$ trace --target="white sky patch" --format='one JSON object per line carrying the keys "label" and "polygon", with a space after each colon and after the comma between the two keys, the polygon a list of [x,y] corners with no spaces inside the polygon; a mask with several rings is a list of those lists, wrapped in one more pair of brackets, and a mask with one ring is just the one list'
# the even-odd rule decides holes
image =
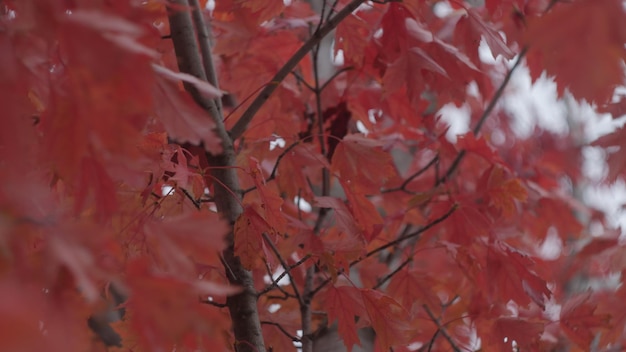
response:
{"label": "white sky patch", "polygon": [[470,130],[469,125],[470,117],[470,110],[468,106],[464,105],[461,107],[457,107],[453,104],[450,103],[445,105],[440,109],[438,113],[442,116],[442,120],[448,123],[450,127],[447,132],[446,137],[450,142],[455,142],[457,135],[466,133]]}
{"label": "white sky patch", "polygon": [[312,207],[310,203],[309,203],[305,200],[301,198],[296,196],[294,199],[294,204],[302,211],[308,213],[312,211]]}
{"label": "white sky patch", "polygon": [[333,56],[334,49],[333,51],[332,49],[330,54],[333,65],[338,66],[343,66],[345,61],[344,57],[344,53],[342,49],[337,50],[337,54]]}
{"label": "white sky patch", "polygon": [[215,8],[216,4],[215,0],[208,0],[205,8],[209,11],[213,11]]}
{"label": "white sky patch", "polygon": [[[281,267],[280,267],[273,273],[271,279],[268,274],[264,276],[264,281],[266,284],[270,284],[276,280],[284,271],[285,270]],[[290,284],[289,275],[285,275],[277,282],[278,286],[285,286]]]}
{"label": "white sky patch", "polygon": [[280,311],[281,305],[279,304],[271,304],[268,308],[268,312],[274,314],[272,313],[276,313],[279,309]]}
{"label": "white sky patch", "polygon": [[357,121],[356,124],[357,130],[362,133],[366,136],[368,135],[370,131],[369,131],[361,121]]}
{"label": "white sky patch", "polygon": [[163,185],[161,188],[161,194],[163,197],[173,195],[175,191],[174,187],[167,185]]}
{"label": "white sky patch", "polygon": [[275,149],[277,147],[281,148],[281,149],[285,147],[286,143],[286,141],[281,137],[277,137],[277,138],[269,142],[269,149],[270,151]]}
{"label": "white sky patch", "polygon": [[610,185],[599,187],[588,187],[583,196],[585,202],[593,207],[606,213],[609,225],[616,227],[621,227],[623,236],[626,225],[626,214],[624,213],[623,204],[626,204],[626,184],[621,179]]}
{"label": "white sky patch", "polygon": [[548,233],[544,241],[540,247],[538,251],[538,256],[545,260],[553,260],[557,259],[560,255],[563,248],[563,244],[556,230],[552,227],[548,228]]}

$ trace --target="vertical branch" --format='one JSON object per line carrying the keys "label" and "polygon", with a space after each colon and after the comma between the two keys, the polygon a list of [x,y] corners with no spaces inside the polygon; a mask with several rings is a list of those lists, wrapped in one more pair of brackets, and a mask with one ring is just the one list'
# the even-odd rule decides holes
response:
{"label": "vertical branch", "polygon": [[344,19],[360,6],[366,0],[353,0],[332,17],[327,20],[325,24],[315,31],[309,40],[300,47],[297,51],[274,76],[271,80],[256,97],[241,117],[235,124],[229,133],[234,140],[241,136],[254,116],[273,93],[278,86],[293,70],[297,65],[314,47]]}
{"label": "vertical branch", "polygon": [[[244,269],[239,259],[234,253],[232,226],[243,210],[240,203],[241,191],[235,169],[231,166],[235,165],[235,154],[233,143],[228,134],[223,123],[223,116],[215,100],[202,96],[195,87],[189,84],[185,84],[185,88],[192,96],[197,104],[206,110],[216,125],[215,132],[221,140],[223,151],[218,155],[207,154],[207,158],[211,167],[211,174],[216,180],[214,188],[214,197],[217,209],[224,218],[228,220],[231,225],[231,231],[227,236],[228,245],[222,254],[227,276],[231,283],[243,288],[241,293],[228,297],[226,304],[229,310],[236,342],[235,349],[239,352],[266,352],[257,308],[256,293],[251,272]],[[187,0],[169,0],[168,17],[170,24],[172,38],[178,61],[179,71],[190,74],[207,82],[207,73],[215,78],[208,63],[213,61],[208,45],[202,51],[202,56],[196,40],[196,31],[188,10],[181,11],[176,9],[189,9]],[[196,6],[193,10],[198,32],[204,30],[206,35],[206,28],[196,1],[191,0]]]}

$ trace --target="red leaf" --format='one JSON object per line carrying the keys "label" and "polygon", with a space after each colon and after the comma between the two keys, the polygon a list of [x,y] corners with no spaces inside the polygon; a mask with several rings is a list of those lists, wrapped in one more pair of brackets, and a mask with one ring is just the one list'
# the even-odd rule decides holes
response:
{"label": "red leaf", "polygon": [[561,309],[560,320],[560,326],[562,331],[581,348],[588,348],[594,339],[596,329],[603,327],[608,328],[608,324],[610,319],[610,315],[599,315],[595,314],[596,304],[589,302],[590,294],[582,294],[570,299],[569,299]]}
{"label": "red leaf", "polygon": [[203,143],[206,150],[212,153],[217,154],[221,152],[221,143],[214,131],[215,125],[207,113],[202,110],[193,102],[189,96],[183,93],[162,78],[157,78],[154,94],[157,107],[159,113],[157,115],[171,138],[181,143],[188,142],[195,145]]}
{"label": "red leaf", "polygon": [[544,280],[528,269],[535,263],[529,256],[501,245],[491,245],[488,250],[487,255],[487,267],[483,274],[485,277],[484,281],[490,291],[497,296],[493,299],[500,300],[505,300],[512,299],[519,304],[525,305],[533,302],[543,308],[545,300],[550,297],[552,293],[548,288],[545,280]]}
{"label": "red leaf", "polygon": [[393,166],[391,157],[388,152],[383,151],[380,143],[376,141],[357,135],[353,134],[346,136],[338,146],[332,159],[331,166],[331,171],[337,175],[341,179],[344,184],[348,185],[357,192],[366,194],[371,192],[375,193],[379,191],[384,182],[396,174]]}
{"label": "red leaf", "polygon": [[365,289],[361,291],[365,308],[369,317],[369,321],[376,333],[376,344],[380,347],[382,351],[389,351],[392,346],[402,345],[406,343],[410,331],[408,315],[404,308],[400,304],[390,297],[376,290]]}
{"label": "red leaf", "polygon": [[325,292],[323,300],[327,309],[329,322],[337,321],[338,327],[338,332],[342,339],[345,345],[349,350],[355,345],[360,345],[360,340],[357,334],[357,329],[355,321],[355,317],[362,317],[366,315],[365,305],[362,297],[358,289],[350,286],[341,286],[339,287],[331,286]]}
{"label": "red leaf", "polygon": [[235,222],[234,229],[234,247],[235,253],[241,260],[242,265],[249,270],[257,267],[263,255],[264,244],[262,235],[271,233],[272,227],[259,213],[257,209],[258,205],[248,205],[244,207],[244,211]]}
{"label": "red leaf", "polygon": [[549,76],[554,76],[560,93],[568,88],[577,99],[585,99],[590,102],[605,103],[610,100],[616,86],[623,84],[624,80],[623,62],[626,57],[626,49],[623,45],[626,41],[626,24],[624,20],[625,13],[622,0],[584,0],[569,4],[557,4],[553,10],[535,20],[530,21],[525,36],[526,41],[530,48],[528,59],[533,76],[538,77],[544,68]]}

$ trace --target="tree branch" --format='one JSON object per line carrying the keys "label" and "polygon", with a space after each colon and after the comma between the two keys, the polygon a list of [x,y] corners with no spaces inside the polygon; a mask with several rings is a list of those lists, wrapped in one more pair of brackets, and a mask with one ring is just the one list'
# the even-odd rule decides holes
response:
{"label": "tree branch", "polygon": [[309,259],[312,255],[307,255],[294,264],[285,269],[277,278],[273,280],[273,282],[264,289],[259,292],[258,292],[257,296],[261,297],[260,296],[269,292],[277,286],[279,281],[283,278],[288,275],[290,271],[299,266]]}
{"label": "tree branch", "polygon": [[[461,350],[456,344],[445,328],[440,322],[438,318],[435,317],[433,313],[426,304],[423,304],[422,306],[431,319],[437,326],[439,332],[444,336],[451,346],[454,351],[457,352],[461,352]],[[433,335],[433,340],[436,336],[436,333],[434,337]]]}
{"label": "tree branch", "polygon": [[[474,135],[477,136],[480,132],[484,123],[495,107],[500,99],[514,72],[520,64],[528,51],[528,47],[524,47],[521,52],[520,52],[516,61],[507,74],[482,114],[473,130]],[[466,153],[466,150],[461,150],[449,168],[443,176],[437,180],[435,186],[445,182],[449,179],[459,166]]]}
{"label": "tree branch", "polygon": [[449,209],[446,213],[419,229],[411,233],[401,236],[396,239],[378,247],[374,249],[369,252],[364,256],[350,263],[350,267],[351,266],[355,265],[365,259],[383,250],[393,246],[407,239],[417,236],[433,227],[442,222],[452,214],[458,207],[455,205]]}
{"label": "tree branch", "polygon": [[[241,204],[241,192],[237,175],[235,169],[235,154],[233,144],[223,124],[223,116],[214,99],[207,98],[200,94],[196,87],[190,84],[184,83],[184,87],[191,95],[196,103],[207,111],[215,125],[215,132],[222,142],[222,153],[218,155],[206,154],[210,166],[211,176],[218,182],[214,182],[214,197],[216,206],[221,215],[231,224],[231,231],[226,238],[228,245],[222,254],[222,259],[229,282],[242,288],[242,292],[228,297],[226,303],[231,317],[235,339],[235,349],[239,352],[265,352],[265,348],[262,333],[256,302],[256,294],[252,274],[243,268],[239,259],[234,253],[234,248],[232,227],[243,210]],[[186,0],[168,0],[168,18],[170,25],[172,38],[180,72],[190,74],[202,80],[207,81],[204,65],[213,60],[209,49],[204,51],[205,58],[201,57],[198,47],[193,23],[189,13],[178,9],[187,9],[189,4]],[[205,27],[201,14],[195,16],[197,28]]]}
{"label": "tree branch", "polygon": [[[280,254],[278,250],[266,233],[264,233],[261,235],[279,261],[286,272],[289,267]],[[287,273],[288,276],[295,295],[301,305],[303,302],[302,296],[301,296],[293,278],[290,272]]]}
{"label": "tree branch", "polygon": [[294,342],[299,342],[301,341],[300,338],[296,337],[297,336],[292,335],[278,323],[269,321],[261,321],[261,324],[265,325],[269,325],[276,326],[283,334],[289,338]]}
{"label": "tree branch", "polygon": [[257,96],[254,100],[231,129],[230,134],[233,140],[239,138],[245,131],[248,125],[254,116],[269,98],[280,84],[306,55],[329,33],[345,18],[360,6],[366,0],[352,0],[334,16],[327,21],[318,31],[314,32],[310,39],[302,45],[298,51],[289,59]]}

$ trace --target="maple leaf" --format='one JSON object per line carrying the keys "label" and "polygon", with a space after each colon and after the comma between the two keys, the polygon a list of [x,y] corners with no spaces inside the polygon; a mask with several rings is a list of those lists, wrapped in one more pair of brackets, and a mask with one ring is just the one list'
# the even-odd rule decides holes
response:
{"label": "maple leaf", "polygon": [[481,188],[487,192],[487,196],[492,205],[502,211],[504,217],[509,218],[513,216],[517,208],[516,207],[515,200],[523,202],[527,199],[528,195],[527,191],[522,185],[519,179],[506,179],[505,174],[505,170],[497,166],[493,166],[485,171],[481,179]]}
{"label": "maple leaf", "polygon": [[367,242],[371,242],[380,232],[383,226],[383,220],[375,206],[364,195],[352,192],[349,188],[344,187],[344,190],[349,203],[350,212],[352,213],[355,223],[358,227],[360,232],[366,240]]}
{"label": "maple leaf", "polygon": [[313,195],[310,184],[307,179],[312,179],[320,174],[321,168],[325,167],[330,168],[329,164],[326,158],[319,153],[313,145],[300,143],[284,155],[278,167],[277,178],[280,190],[285,193],[290,200],[299,195],[306,199],[312,199]]}
{"label": "maple leaf", "polygon": [[544,323],[519,317],[498,317],[493,323],[493,333],[489,341],[491,346],[498,346],[500,351],[505,352],[511,351],[513,343],[513,340],[518,347],[532,346],[534,342],[538,340],[541,334],[544,330]]}
{"label": "maple leaf", "polygon": [[357,329],[355,321],[355,317],[363,317],[368,314],[366,310],[364,300],[359,289],[349,286],[331,286],[325,292],[323,300],[327,308],[329,322],[337,321],[338,327],[338,332],[342,339],[347,349],[351,349],[355,345],[360,345],[360,340],[357,334]]}
{"label": "maple leaf", "polygon": [[188,95],[184,94],[174,86],[163,78],[157,78],[154,92],[156,105],[158,111],[157,115],[171,138],[182,143],[187,142],[196,145],[203,144],[207,151],[217,154],[221,151],[221,142],[214,132],[215,125],[206,112],[196,105]]}
{"label": "maple leaf", "polygon": [[346,136],[338,146],[331,161],[331,172],[335,173],[344,183],[359,193],[378,192],[385,181],[395,175],[395,170],[393,166],[391,157],[387,152],[383,151],[380,143],[356,134],[351,134]]}
{"label": "maple leaf", "polygon": [[626,57],[626,49],[623,45],[626,41],[626,25],[623,20],[625,14],[622,2],[618,0],[584,0],[569,4],[557,4],[552,11],[541,17],[530,21],[524,38],[530,49],[528,56],[529,66],[535,80],[545,68],[548,75],[555,77],[559,93],[562,95],[567,87],[575,98],[602,104],[610,101],[616,86],[623,84],[624,78],[623,61]]}
{"label": "maple leaf", "polygon": [[287,222],[282,212],[281,207],[283,200],[281,197],[265,185],[265,181],[262,176],[263,174],[258,162],[255,158],[249,156],[248,161],[249,169],[248,174],[252,176],[255,185],[261,201],[260,207],[263,211],[267,223],[270,224],[273,234],[285,233]]}
{"label": "maple leaf", "polygon": [[408,318],[408,314],[400,304],[390,297],[376,290],[365,289],[361,291],[365,308],[369,317],[369,321],[376,333],[376,344],[384,351],[388,351],[392,346],[404,344],[407,340],[409,331]]}
{"label": "maple leaf", "polygon": [[272,232],[272,227],[259,213],[257,204],[252,205],[246,205],[243,212],[236,221],[234,227],[234,239],[235,253],[241,260],[243,266],[249,270],[255,268],[263,256],[264,251],[263,234],[268,234]]}
{"label": "maple leaf", "polygon": [[439,280],[428,273],[420,270],[409,268],[405,268],[392,277],[386,292],[399,300],[403,307],[408,307],[410,312],[412,307],[424,304],[435,307],[441,305],[441,300],[437,295],[436,288],[440,285]]}
{"label": "maple leaf", "polygon": [[610,316],[608,314],[602,315],[595,314],[596,304],[589,302],[591,294],[581,294],[566,301],[561,309],[560,320],[560,326],[562,331],[581,348],[586,348],[590,345],[594,338],[593,330],[604,327],[605,328],[609,327]]}
{"label": "maple leaf", "polygon": [[496,294],[498,297],[515,300],[518,304],[528,304],[533,302],[543,308],[545,300],[551,296],[552,292],[548,289],[546,281],[541,278],[536,274],[528,269],[535,263],[530,257],[520,252],[503,246],[503,244],[489,246],[487,253],[487,268],[482,274],[487,285],[492,294]]}
{"label": "maple leaf", "polygon": [[466,48],[465,52],[469,55],[475,65],[481,64],[478,55],[478,49],[481,42],[481,38],[484,38],[486,43],[491,50],[492,55],[495,60],[499,55],[507,59],[512,59],[515,54],[507,45],[492,24],[484,21],[476,8],[466,9],[467,15],[459,18],[455,28],[455,38]]}
{"label": "maple leaf", "polygon": [[367,22],[360,18],[358,14],[352,13],[338,25],[335,35],[336,43],[334,47],[334,55],[336,56],[339,52],[341,50],[347,64],[355,64],[361,66],[364,59],[365,49],[368,44],[371,29]]}
{"label": "maple leaf", "polygon": [[194,211],[185,213],[158,221],[154,220],[146,223],[144,231],[151,236],[156,236],[155,243],[158,247],[153,250],[161,254],[165,262],[179,260],[185,261],[188,257],[199,263],[216,265],[219,261],[218,253],[222,251],[226,245],[224,237],[229,231],[227,224],[216,214],[206,210],[198,211]]}

